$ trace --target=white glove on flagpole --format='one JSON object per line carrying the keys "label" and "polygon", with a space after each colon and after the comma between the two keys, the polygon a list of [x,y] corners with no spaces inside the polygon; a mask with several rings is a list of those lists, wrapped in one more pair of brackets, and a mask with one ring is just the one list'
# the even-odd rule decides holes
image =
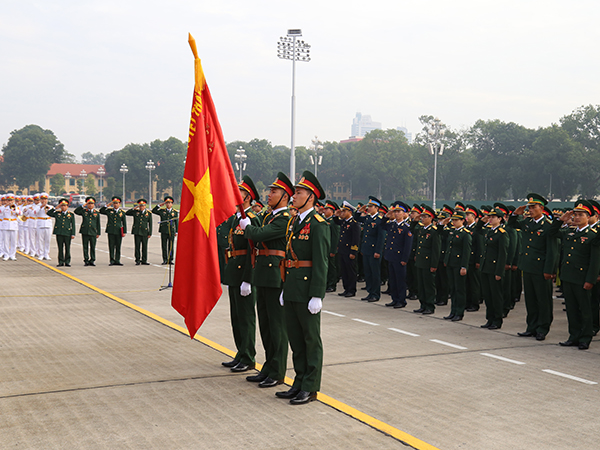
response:
{"label": "white glove on flagpole", "polygon": [[284,305],[283,292],[284,291],[282,291],[279,298],[279,302],[282,307]]}
{"label": "white glove on flagpole", "polygon": [[238,212],[236,212],[236,216],[238,219],[241,218],[241,214],[238,210]]}
{"label": "white glove on flagpole", "polygon": [[240,292],[241,296],[247,296],[251,294],[251,284],[243,281],[240,287]]}
{"label": "white glove on flagpole", "polygon": [[322,308],[322,299],[317,297],[312,297],[308,304],[308,309],[311,314],[316,314],[320,312]]}
{"label": "white glove on flagpole", "polygon": [[246,217],[242,219],[240,219],[239,224],[241,229],[244,230],[248,224],[249,225],[251,223],[250,218]]}

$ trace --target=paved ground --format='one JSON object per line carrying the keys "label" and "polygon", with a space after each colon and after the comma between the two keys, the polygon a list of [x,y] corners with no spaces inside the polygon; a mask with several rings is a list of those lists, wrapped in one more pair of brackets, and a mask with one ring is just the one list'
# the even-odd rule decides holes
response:
{"label": "paved ground", "polygon": [[[261,390],[219,365],[230,358],[213,349],[112,300],[40,264],[21,256],[17,262],[0,262],[0,325],[0,448],[54,449],[83,448],[219,448],[407,448],[403,443],[320,402],[296,408],[274,397],[274,389]],[[438,308],[434,316],[421,316],[411,312],[418,302],[409,302],[409,309],[391,310],[381,302],[371,304],[330,294],[325,298],[322,327],[325,355],[322,393],[440,449],[597,449],[600,432],[600,344],[596,338],[589,351],[558,347],[558,341],[566,339],[566,321],[560,300],[555,300],[555,321],[546,342],[517,337],[515,332],[524,330],[524,303],[520,302],[499,331],[483,330],[484,310],[468,314],[463,322],[449,323],[441,319],[449,307]],[[78,236],[73,247],[73,267],[60,270],[179,325],[184,323],[170,305],[170,291],[157,290],[168,281],[164,266],[135,266],[132,260],[124,260],[125,267],[109,267],[107,253],[99,252],[98,267],[83,267]],[[229,322],[227,287],[222,298],[198,334],[230,349],[234,348]],[[160,239],[152,237],[150,262],[160,263]],[[131,236],[124,241],[123,255],[133,256]],[[97,249],[106,250],[106,239],[102,236]],[[262,362],[263,354],[259,339],[257,361]],[[288,375],[294,377],[290,361]]]}

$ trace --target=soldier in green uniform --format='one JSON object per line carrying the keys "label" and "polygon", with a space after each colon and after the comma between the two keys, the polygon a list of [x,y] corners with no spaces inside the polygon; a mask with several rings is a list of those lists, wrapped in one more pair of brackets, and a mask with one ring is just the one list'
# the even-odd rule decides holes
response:
{"label": "soldier in green uniform", "polygon": [[[596,230],[590,227],[588,222],[593,210],[592,204],[585,200],[577,201],[572,211],[567,212],[553,222],[550,229],[550,236],[560,235],[563,245],[563,255],[560,269],[560,273],[567,313],[569,336],[568,340],[558,343],[562,346],[576,346],[581,350],[588,350],[593,334],[593,324],[591,308],[591,295],[592,289],[597,280],[600,269],[600,239]],[[575,229],[565,226],[561,229],[562,224],[568,222],[572,217]]]}
{"label": "soldier in green uniform", "polygon": [[[517,240],[518,236],[515,228],[504,226],[508,239],[507,257],[505,265],[505,274],[503,278],[503,318],[506,318],[511,309],[513,297],[512,288],[512,263],[515,259],[515,255],[517,247]],[[503,220],[503,225],[507,222],[511,213],[508,207],[502,203],[496,202],[493,206],[504,213]]]}
{"label": "soldier in green uniform", "polygon": [[99,212],[95,207],[95,198],[90,196],[86,198],[85,206],[81,205],[76,208],[74,212],[76,214],[82,216],[82,220],[79,232],[82,236],[82,240],[85,266],[95,266],[96,254],[95,256],[96,243],[101,233],[100,217]]}
{"label": "soldier in green uniform", "polygon": [[284,309],[279,301],[282,290],[282,281],[280,263],[284,260],[286,243],[285,236],[292,217],[288,210],[287,205],[293,194],[294,186],[285,174],[279,172],[276,179],[269,187],[268,203],[270,211],[263,216],[259,226],[247,225],[244,230],[244,235],[255,242],[255,265],[253,283],[257,290],[256,303],[260,334],[265,352],[265,360],[261,372],[246,378],[249,382],[256,382],[260,388],[269,388],[282,383],[287,369],[288,338],[285,320]]}
{"label": "soldier in green uniform", "polygon": [[501,225],[504,214],[501,210],[494,208],[487,214],[489,218],[487,228],[487,232],[484,238],[484,246],[480,264],[481,270],[482,286],[486,307],[486,323],[480,327],[492,330],[501,328],[503,321],[503,300],[502,279],[505,275],[505,266],[507,258],[508,240],[506,231]]}
{"label": "soldier in green uniform", "polygon": [[[552,283],[552,278],[556,274],[558,254],[558,243],[555,237],[550,238],[548,234],[551,224],[550,220],[543,215],[543,207],[547,204],[547,200],[538,194],[532,193],[527,195],[528,203],[517,208],[511,215],[508,222],[508,226],[521,230],[521,253],[519,257],[519,268],[523,273],[523,283],[527,313],[527,328],[525,332],[518,333],[518,335],[526,337],[531,336],[539,340],[544,340],[550,328],[553,318]],[[527,207],[530,217],[520,220],[518,216],[524,213]]]}
{"label": "soldier in green uniform", "polygon": [[75,218],[74,214],[68,211],[69,201],[63,198],[59,201],[58,210],[52,208],[45,213],[50,217],[54,217],[55,220],[53,233],[56,237],[58,248],[58,262],[57,267],[65,266],[70,267],[71,256],[70,251],[71,240],[74,239],[76,230]]}
{"label": "soldier in green uniform", "polygon": [[323,215],[330,226],[331,237],[330,235],[331,245],[328,262],[327,285],[326,293],[335,292],[338,280],[337,250],[340,236],[340,225],[337,224],[335,220],[334,214],[339,208],[338,204],[335,201],[327,200],[323,209]]}
{"label": "soldier in green uniform", "polygon": [[284,305],[288,337],[293,354],[292,358],[296,374],[293,385],[288,391],[275,393],[277,397],[289,399],[292,405],[303,404],[315,400],[320,389],[323,359],[323,350],[320,332],[320,313],[322,306],[322,300],[325,296],[330,236],[329,226],[323,217],[317,214],[314,209],[315,200],[325,198],[324,190],[315,176],[306,170],[296,186],[293,202],[298,209],[298,215],[290,223],[286,237],[285,277],[281,299]]}
{"label": "soldier in green uniform", "polygon": [[[232,329],[237,352],[233,360],[222,364],[235,372],[243,372],[255,367],[255,353],[256,319],[255,306],[256,300],[255,291],[252,287],[252,254],[253,248],[251,242],[245,237],[243,228],[240,226],[241,214],[239,210],[227,220],[228,247],[226,251],[227,258],[224,276],[224,280],[228,287],[230,302],[230,312]],[[251,224],[255,226],[259,224],[257,217],[251,210],[251,202],[259,196],[252,179],[248,176],[244,176],[242,182],[238,185],[243,202],[243,210]]]}
{"label": "soldier in green uniform", "polygon": [[[600,283],[597,282],[592,289],[591,304],[591,308],[593,324],[593,335],[596,336],[600,330]],[[592,199],[588,199],[589,203],[593,206],[593,211],[588,222],[591,228],[598,231],[600,224],[599,220],[600,218],[600,203]]]}
{"label": "soldier in green uniform", "polygon": [[433,314],[435,310],[436,290],[435,278],[441,253],[441,243],[440,234],[436,226],[432,223],[436,216],[435,211],[427,205],[422,205],[422,212],[420,216],[422,225],[418,232],[415,260],[416,273],[418,284],[419,299],[421,307],[412,312],[425,314]]}
{"label": "soldier in green uniform", "polygon": [[466,279],[471,253],[471,232],[464,226],[466,214],[463,210],[457,209],[449,219],[452,223],[452,229],[449,234],[448,243],[448,248],[446,252],[444,264],[447,269],[452,302],[450,314],[443,318],[447,320],[458,321],[463,319],[466,303]]}
{"label": "soldier in green uniform", "polygon": [[110,203],[106,206],[101,208],[99,212],[107,216],[107,223],[105,231],[108,235],[109,253],[109,266],[120,266],[124,265],[120,262],[122,238],[127,232],[126,217],[125,212],[120,208],[121,202],[121,198],[117,196],[113,196]]}
{"label": "soldier in green uniform", "polygon": [[149,265],[147,256],[148,240],[152,235],[152,215],[146,208],[147,201],[142,198],[137,201],[137,205],[133,208],[127,211],[125,215],[134,217],[134,221],[131,232],[134,236],[135,259],[136,265]]}
{"label": "soldier in green uniform", "polygon": [[173,208],[173,203],[174,199],[170,196],[166,196],[161,204],[157,205],[152,209],[152,213],[158,215],[160,219],[159,231],[161,236],[162,260],[163,258],[162,265],[172,264],[173,260],[174,240],[178,231],[178,211]]}
{"label": "soldier in green uniform", "polygon": [[445,256],[448,246],[448,240],[452,227],[449,221],[454,211],[449,205],[445,204],[437,214],[437,218],[436,225],[440,233],[441,247],[440,245],[441,252],[438,265],[438,269],[436,273],[436,306],[442,306],[447,305],[449,293],[449,282],[447,270],[445,264]]}
{"label": "soldier in green uniform", "polygon": [[409,227],[413,237],[411,253],[407,266],[407,276],[408,300],[416,300],[418,296],[418,282],[416,272],[415,260],[418,243],[418,234],[421,227],[420,216],[422,209],[418,204],[414,204],[409,213]]}
{"label": "soldier in green uniform", "polygon": [[478,311],[481,297],[481,275],[479,267],[480,256],[483,243],[482,227],[478,225],[478,220],[482,214],[479,209],[472,205],[467,205],[465,210],[466,216],[465,226],[471,233],[471,254],[469,260],[469,265],[467,269],[467,279],[466,277],[467,286],[466,307],[465,311],[470,312]]}

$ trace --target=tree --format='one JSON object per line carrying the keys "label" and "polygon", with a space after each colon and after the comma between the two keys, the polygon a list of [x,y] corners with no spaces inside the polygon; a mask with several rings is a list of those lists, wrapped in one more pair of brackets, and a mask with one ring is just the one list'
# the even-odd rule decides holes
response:
{"label": "tree", "polygon": [[96,164],[100,165],[105,163],[106,157],[103,153],[98,153],[100,154],[95,155],[90,152],[86,152],[81,155],[82,160],[82,164]]}
{"label": "tree", "polygon": [[50,180],[50,193],[54,195],[60,195],[64,192],[65,184],[65,180],[64,176],[60,173],[56,173]]}
{"label": "tree", "polygon": [[77,178],[76,183],[77,189],[77,193],[81,193],[83,190],[83,185],[84,183],[82,179],[81,178]]}
{"label": "tree", "polygon": [[[117,186],[116,179],[113,177],[106,177],[106,185],[103,189],[103,195],[104,199],[110,199],[116,195],[121,196],[122,192],[122,186]],[[125,200],[123,198],[123,203]]]}
{"label": "tree", "polygon": [[63,144],[59,141],[51,130],[45,130],[37,125],[28,125],[21,129],[13,131],[6,145],[2,149],[4,161],[0,168],[4,182],[8,184],[16,183],[21,188],[27,188],[39,180],[44,179],[52,163],[74,162],[74,157],[65,151]]}

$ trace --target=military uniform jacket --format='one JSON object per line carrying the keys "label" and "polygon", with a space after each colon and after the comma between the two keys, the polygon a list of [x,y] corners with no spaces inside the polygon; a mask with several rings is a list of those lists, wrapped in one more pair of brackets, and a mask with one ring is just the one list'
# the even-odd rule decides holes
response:
{"label": "military uniform jacket", "polygon": [[506,231],[509,239],[507,253],[507,257],[506,264],[511,265],[515,260],[517,248],[518,247],[517,243],[518,235],[516,229],[509,227],[503,227]]}
{"label": "military uniform jacket", "polygon": [[422,227],[422,224],[417,220],[413,220],[415,221],[411,221],[409,226],[411,231],[413,235],[412,252],[411,251],[413,259],[416,255],[416,251],[418,246],[418,236],[419,232]]}
{"label": "military uniform jacket", "polygon": [[471,247],[472,241],[471,232],[464,226],[457,230],[453,228],[450,230],[448,240],[448,248],[445,255],[444,263],[449,267],[455,267],[466,268],[468,267],[471,255]]}
{"label": "military uniform jacket", "polygon": [[359,223],[352,217],[346,220],[343,220],[335,217],[334,222],[340,225],[340,235],[337,252],[342,256],[357,255],[361,238],[361,228]]}
{"label": "military uniform jacket", "polygon": [[465,226],[471,233],[471,249],[469,261],[469,266],[473,267],[480,262],[481,257],[483,249],[483,234],[481,225],[483,224],[482,220],[477,222],[473,222],[470,226]]}
{"label": "military uniform jacket", "polygon": [[[289,210],[286,208],[279,211],[275,214],[271,212],[263,215],[262,219],[258,224],[247,226],[244,232],[245,237],[254,241],[257,250],[277,250],[285,252],[286,244],[286,232],[290,223],[291,217]],[[272,255],[261,255],[256,257],[252,284],[263,287],[281,288],[282,284],[280,268],[280,262],[283,258],[282,256]]]}
{"label": "military uniform jacket", "polygon": [[126,220],[126,214],[122,209],[116,210],[114,208],[102,207],[99,212],[107,216],[107,223],[105,231],[108,234],[121,234],[121,227],[123,234],[127,233]]}
{"label": "military uniform jacket", "polygon": [[340,227],[335,220],[335,216],[332,215],[331,217],[325,219],[329,226],[331,236],[330,237],[330,249],[329,254],[336,254],[338,251],[338,245],[340,237]]}
{"label": "military uniform jacket", "polygon": [[[159,216],[161,222],[171,219],[178,218],[178,211],[173,208],[168,212],[165,208],[161,208],[157,205],[152,209],[152,213]],[[172,220],[172,221],[159,224],[159,233],[164,234],[170,234],[174,237],[178,230],[178,220]]]}
{"label": "military uniform jacket", "polygon": [[455,229],[450,225],[441,226],[439,223],[437,226],[440,237],[440,250],[441,248],[440,261],[441,263],[445,263],[445,257],[448,250],[449,239],[450,233]]}
{"label": "military uniform jacket", "polygon": [[508,237],[505,229],[500,225],[494,229],[487,227],[483,228],[487,231],[484,238],[484,246],[480,266],[482,273],[503,277],[505,270],[505,265],[507,261],[508,241]]}
{"label": "military uniform jacket", "polygon": [[563,252],[560,270],[560,276],[561,280],[579,285],[581,287],[587,282],[595,285],[600,269],[600,239],[595,228],[588,226],[579,231],[575,228],[561,228],[562,223],[559,219],[555,219],[551,226],[550,233],[553,236],[561,236]]}
{"label": "military uniform jacket", "polygon": [[441,252],[441,239],[440,234],[437,228],[433,223],[427,227],[421,227],[417,238],[416,259],[416,268],[423,269],[435,268],[437,269]]}
{"label": "military uniform jacket", "polygon": [[519,269],[527,273],[540,274],[546,273],[551,274],[556,273],[556,269],[558,257],[558,240],[554,237],[550,237],[549,232],[551,225],[551,221],[544,216],[537,222],[531,218],[519,220],[518,216],[511,215],[508,221],[508,226],[514,228],[521,230],[521,252],[519,256]]}
{"label": "military uniform jacket", "polygon": [[50,209],[46,214],[51,217],[54,217],[55,219],[53,234],[55,235],[70,236],[75,236],[76,230],[75,217],[73,213],[67,210],[66,212],[58,211],[54,209]]}
{"label": "military uniform jacket", "polygon": [[312,297],[324,298],[326,289],[328,266],[328,252],[330,248],[330,236],[329,225],[322,216],[311,210],[301,223],[299,215],[291,221],[286,234],[286,260],[311,261],[312,267],[285,268],[286,279],[283,284],[284,294],[284,301],[308,303]]}
{"label": "military uniform jacket", "polygon": [[382,220],[377,214],[373,216],[362,216],[358,213],[355,213],[355,219],[363,224],[363,235],[360,250],[363,255],[370,256],[374,255],[375,253],[382,254],[385,240],[385,231],[379,226]]}
{"label": "military uniform jacket", "polygon": [[83,235],[98,236],[101,234],[100,216],[98,210],[94,209],[90,211],[82,206],[78,206],[74,211],[75,214],[82,216],[82,220],[80,228],[79,233]]}
{"label": "military uniform jacket", "polygon": [[[240,219],[234,213],[226,222],[225,229],[228,235],[227,260],[223,277],[223,282],[229,286],[240,286],[243,281],[252,284],[252,264],[251,260],[252,248],[249,241],[245,236],[239,224]],[[247,216],[250,220],[252,225],[258,225],[258,220],[253,212],[249,208],[245,210]],[[234,255],[236,251],[246,251],[245,255]]]}
{"label": "military uniform jacket", "polygon": [[413,237],[408,224],[404,221],[399,223],[395,220],[387,221],[383,220],[380,226],[387,231],[386,243],[383,256],[384,256],[385,260],[392,262],[400,262],[407,263],[411,255]]}
{"label": "military uniform jacket", "polygon": [[152,216],[151,212],[147,210],[142,211],[131,209],[126,212],[127,216],[134,216],[134,222],[132,226],[131,232],[133,235],[148,236],[152,236]]}

